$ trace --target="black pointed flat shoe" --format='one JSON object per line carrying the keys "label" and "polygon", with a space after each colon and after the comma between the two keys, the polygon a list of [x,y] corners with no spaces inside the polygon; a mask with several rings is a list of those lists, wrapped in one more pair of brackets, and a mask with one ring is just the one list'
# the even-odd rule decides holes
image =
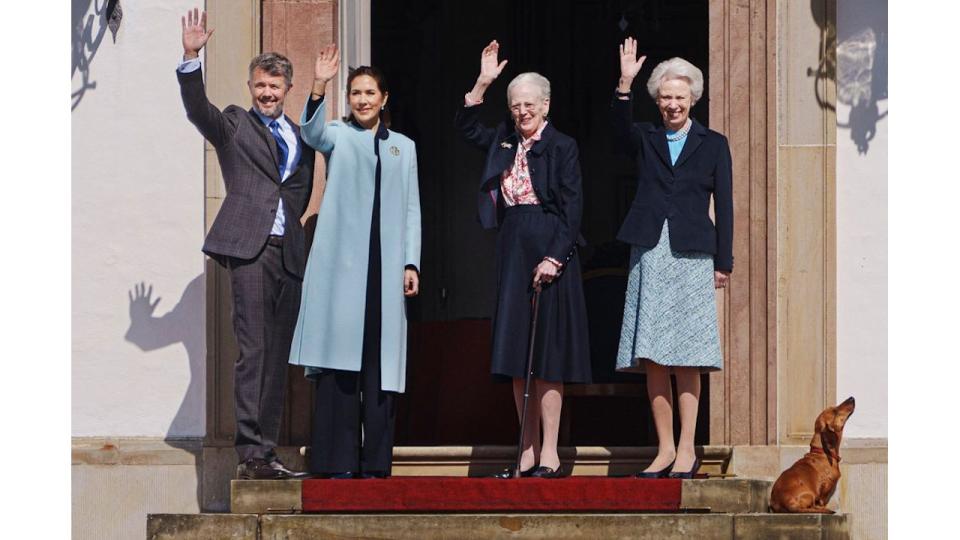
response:
{"label": "black pointed flat shoe", "polygon": [[[514,478],[514,468],[510,467],[500,472],[491,475],[492,478],[504,479],[506,480]],[[537,468],[538,467],[533,467],[529,469],[520,472],[520,477],[525,478],[530,477]]]}
{"label": "black pointed flat shoe", "polygon": [[701,465],[701,461],[699,457],[694,459],[695,460],[690,470],[685,472],[670,472],[668,476],[669,478],[678,479],[693,479]]}
{"label": "black pointed flat shoe", "polygon": [[529,476],[533,478],[554,479],[562,477],[561,466],[556,469],[544,466],[538,466],[531,471]]}
{"label": "black pointed flat shoe", "polygon": [[659,471],[645,472],[639,472],[634,475],[635,478],[648,479],[654,479],[667,478],[673,465],[675,460]]}

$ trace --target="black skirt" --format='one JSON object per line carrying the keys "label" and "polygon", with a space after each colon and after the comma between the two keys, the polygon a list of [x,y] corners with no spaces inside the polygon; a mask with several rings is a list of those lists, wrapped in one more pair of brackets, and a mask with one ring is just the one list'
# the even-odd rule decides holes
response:
{"label": "black skirt", "polygon": [[[493,319],[492,374],[497,377],[524,378],[526,369],[531,322],[533,290],[532,283],[534,270],[546,254],[546,250],[560,223],[559,217],[545,211],[540,205],[517,205],[506,209],[497,240],[497,301]],[[574,251],[558,279],[542,288],[540,300],[533,365],[533,377],[555,382],[588,383],[591,379],[591,372],[586,312],[578,254]]]}

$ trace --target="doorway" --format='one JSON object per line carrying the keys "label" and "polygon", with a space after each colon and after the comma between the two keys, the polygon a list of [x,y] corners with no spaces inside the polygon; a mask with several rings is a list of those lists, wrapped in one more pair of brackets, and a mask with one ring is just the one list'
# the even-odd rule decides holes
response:
{"label": "doorway", "polygon": [[[371,0],[371,61],[383,70],[389,85],[392,129],[411,137],[417,144],[423,226],[422,292],[408,307],[411,321],[407,394],[400,400],[396,445],[473,445],[514,444],[517,423],[509,385],[493,383],[489,376],[489,319],[494,303],[494,233],[482,230],[476,220],[476,189],[484,155],[463,141],[453,125],[453,115],[478,76],[480,50],[493,38],[501,43],[501,58],[510,62],[486,95],[482,119],[490,126],[506,118],[506,84],[518,73],[535,70],[551,80],[551,122],[578,142],[584,182],[583,234],[589,245],[580,251],[590,322],[591,351],[595,385],[568,385],[565,397],[561,445],[646,446],[655,442],[643,377],[612,372],[619,334],[629,248],[614,239],[635,192],[633,160],[612,152],[607,113],[618,74],[617,46],[627,36],[635,37],[648,59],[635,85],[635,121],[659,121],[656,108],[645,92],[644,82],[657,62],[680,55],[709,73],[708,3],[704,1],[570,0],[493,0],[471,10],[465,4],[432,0],[395,1]],[[709,443],[709,385],[704,375],[696,443]],[[691,114],[709,126],[708,80],[703,97]]]}

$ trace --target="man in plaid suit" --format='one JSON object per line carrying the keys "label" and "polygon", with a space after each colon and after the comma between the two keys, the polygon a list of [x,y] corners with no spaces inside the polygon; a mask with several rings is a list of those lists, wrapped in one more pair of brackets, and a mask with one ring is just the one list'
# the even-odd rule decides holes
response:
{"label": "man in plaid suit", "polygon": [[221,111],[206,99],[198,53],[213,33],[206,29],[206,14],[195,9],[182,18],[183,60],[176,70],[188,119],[216,150],[226,189],[226,197],[204,242],[203,251],[229,270],[233,294],[233,323],[240,353],[235,365],[236,438],[234,443],[239,456],[238,479],[273,479],[298,478],[304,474],[289,470],[275,455],[283,408],[289,350],[300,302],[306,255],[305,236],[300,220],[310,197],[314,167],[314,151],[300,140],[299,127],[283,114],[284,99],[292,85],[292,65],[286,57],[275,53],[260,54],[250,63],[248,84],[253,106],[247,111],[233,104]]}

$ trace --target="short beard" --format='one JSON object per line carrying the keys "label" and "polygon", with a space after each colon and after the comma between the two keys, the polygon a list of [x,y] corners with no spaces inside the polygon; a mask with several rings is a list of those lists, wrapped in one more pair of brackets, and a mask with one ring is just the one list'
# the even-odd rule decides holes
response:
{"label": "short beard", "polygon": [[278,102],[275,107],[276,115],[271,115],[265,112],[261,107],[262,107],[261,103],[257,100],[253,100],[253,106],[258,112],[264,116],[275,119],[280,117],[283,113],[283,102]]}

